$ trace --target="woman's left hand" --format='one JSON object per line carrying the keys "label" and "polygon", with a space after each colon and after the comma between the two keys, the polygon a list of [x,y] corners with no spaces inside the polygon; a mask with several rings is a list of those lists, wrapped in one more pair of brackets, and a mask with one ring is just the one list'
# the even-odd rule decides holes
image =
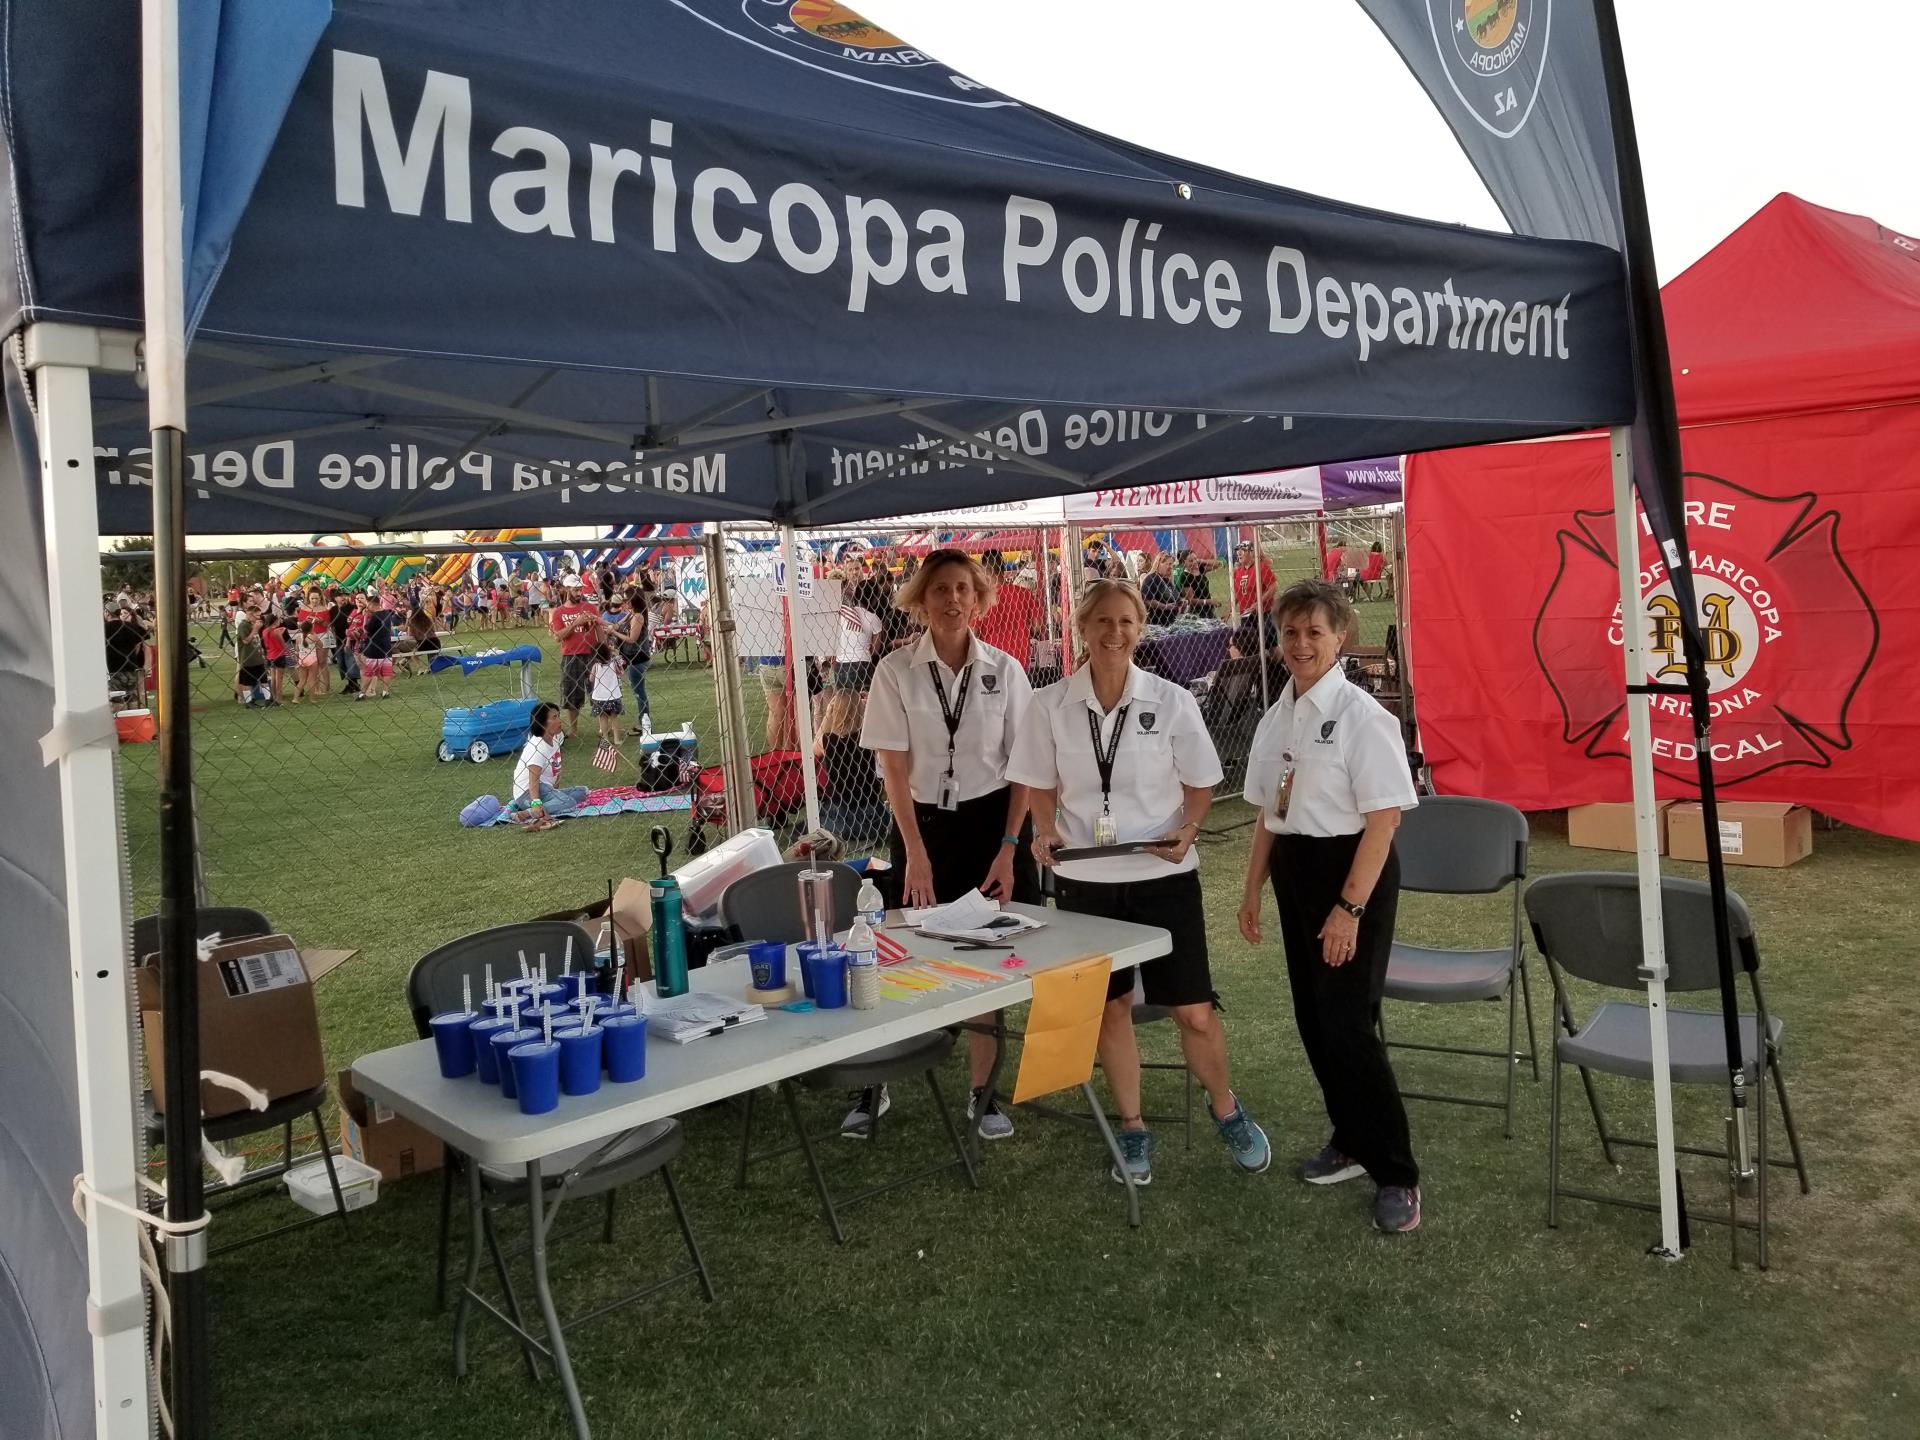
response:
{"label": "woman's left hand", "polygon": [[1177,865],[1183,861],[1191,847],[1191,842],[1184,828],[1173,836],[1167,838],[1164,842],[1149,849],[1147,853],[1168,863]]}
{"label": "woman's left hand", "polygon": [[979,888],[982,895],[1004,901],[1010,900],[1013,882],[1013,866],[1014,848],[1003,843]]}
{"label": "woman's left hand", "polygon": [[1337,907],[1331,911],[1319,932],[1323,947],[1323,960],[1331,967],[1339,967],[1352,959],[1355,953],[1359,921],[1344,909]]}

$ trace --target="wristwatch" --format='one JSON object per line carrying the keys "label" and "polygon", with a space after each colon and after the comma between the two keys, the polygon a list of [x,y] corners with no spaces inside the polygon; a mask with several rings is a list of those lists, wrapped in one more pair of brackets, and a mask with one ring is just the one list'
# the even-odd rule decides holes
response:
{"label": "wristwatch", "polygon": [[1367,907],[1363,904],[1357,904],[1350,902],[1343,897],[1336,897],[1336,906],[1357,920],[1364,916]]}

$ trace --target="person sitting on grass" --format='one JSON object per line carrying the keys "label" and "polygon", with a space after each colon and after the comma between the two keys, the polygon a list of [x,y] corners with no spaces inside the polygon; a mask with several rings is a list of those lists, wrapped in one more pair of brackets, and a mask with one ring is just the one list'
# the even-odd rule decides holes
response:
{"label": "person sitting on grass", "polygon": [[530,830],[550,828],[556,819],[577,809],[588,793],[586,786],[560,788],[553,782],[558,772],[559,753],[564,742],[563,713],[559,705],[544,701],[536,705],[530,720],[528,737],[515,764],[513,793],[505,812],[510,821]]}
{"label": "person sitting on grass", "polygon": [[620,740],[620,716],[622,712],[622,683],[621,670],[613,646],[603,641],[596,647],[588,676],[590,699],[600,741],[617,747]]}

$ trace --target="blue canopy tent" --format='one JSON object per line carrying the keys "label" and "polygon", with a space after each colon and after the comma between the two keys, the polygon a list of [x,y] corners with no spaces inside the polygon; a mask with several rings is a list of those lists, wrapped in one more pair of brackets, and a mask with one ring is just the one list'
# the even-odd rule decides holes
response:
{"label": "blue canopy tent", "polygon": [[[1481,233],[1359,209],[1221,173],[1095,134],[979,85],[844,9],[774,0],[318,0],[179,0],[180,313],[190,331],[184,524],[193,533],[742,519],[806,525],[1572,431],[1632,416],[1621,258],[1601,245]],[[156,529],[144,383],[139,114],[131,86],[140,41],[130,6],[72,0],[5,11],[11,264],[0,269],[12,470],[0,475],[1,737],[16,808],[0,844],[0,900],[13,939],[0,974],[0,1032],[12,1081],[1,1098],[0,1382],[26,1435],[144,1434],[148,1397],[134,1222],[109,1206],[76,1227],[66,1189],[76,1169],[103,1201],[135,1206],[137,1157],[121,880],[96,859],[118,805],[98,631],[98,536]]]}

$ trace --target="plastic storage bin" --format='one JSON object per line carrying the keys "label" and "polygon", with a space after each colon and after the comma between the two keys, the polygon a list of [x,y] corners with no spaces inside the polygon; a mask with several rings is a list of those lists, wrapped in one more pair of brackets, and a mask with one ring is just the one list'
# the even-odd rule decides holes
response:
{"label": "plastic storage bin", "polygon": [[673,873],[680,886],[685,913],[691,917],[700,916],[716,908],[727,886],[740,877],[782,863],[780,849],[772,831],[762,828],[749,828],[686,863]]}
{"label": "plastic storage bin", "polygon": [[[316,1157],[286,1172],[283,1179],[293,1200],[303,1208],[318,1215],[335,1214],[335,1202],[329,1184],[325,1160]],[[345,1208],[350,1212],[371,1206],[377,1199],[381,1177],[377,1169],[347,1155],[334,1155],[333,1162]]]}

